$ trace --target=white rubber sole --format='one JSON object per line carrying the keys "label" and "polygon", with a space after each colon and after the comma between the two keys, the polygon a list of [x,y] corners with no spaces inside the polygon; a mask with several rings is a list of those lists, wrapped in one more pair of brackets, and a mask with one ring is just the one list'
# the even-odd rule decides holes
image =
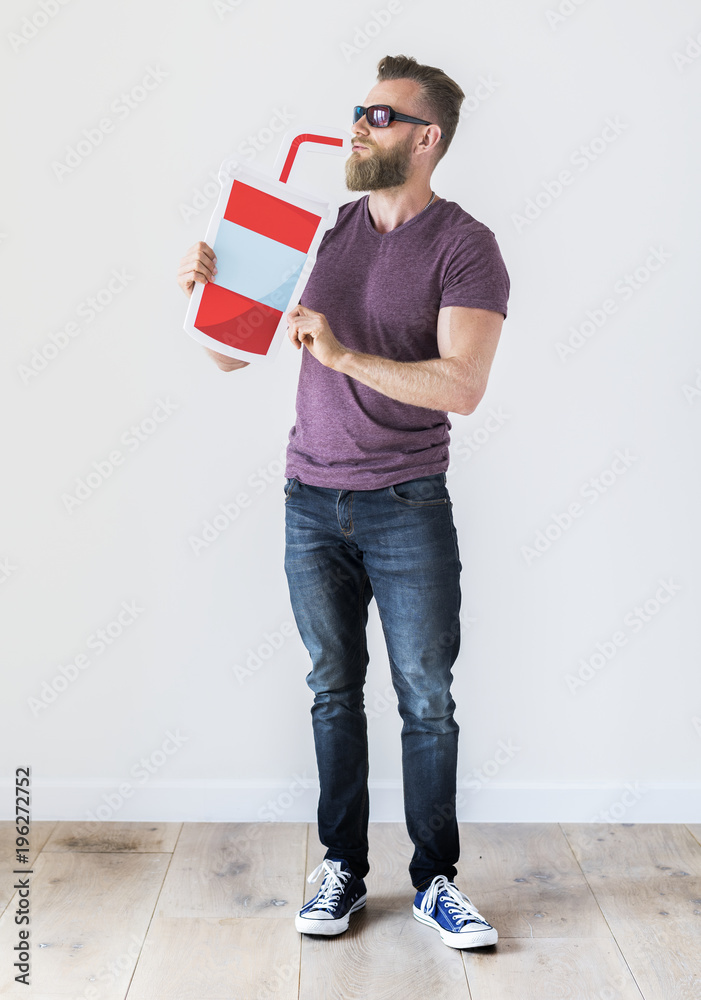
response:
{"label": "white rubber sole", "polygon": [[443,942],[451,948],[464,949],[496,944],[498,937],[498,931],[494,928],[487,929],[480,931],[474,931],[455,933],[451,933],[441,926],[432,918],[413,906],[413,914],[416,920],[438,931]]}
{"label": "white rubber sole", "polygon": [[357,900],[343,917],[336,919],[315,919],[306,917],[297,913],[295,917],[295,926],[298,932],[302,933],[329,936],[334,936],[348,930],[350,915],[366,905],[367,893]]}

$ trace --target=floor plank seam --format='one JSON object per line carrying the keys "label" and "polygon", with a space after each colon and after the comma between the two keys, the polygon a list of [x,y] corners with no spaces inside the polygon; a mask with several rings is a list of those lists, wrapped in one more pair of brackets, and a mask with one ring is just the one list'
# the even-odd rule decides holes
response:
{"label": "floor plank seam", "polygon": [[[697,836],[688,824],[683,824],[685,829],[686,829],[697,842],[701,847],[701,837]],[[701,833],[701,828],[700,831]]]}
{"label": "floor plank seam", "polygon": [[[139,964],[146,940],[148,936],[167,878],[184,825],[184,821],[181,825],[171,851],[161,851],[157,853],[169,853],[170,857],[162,878],[161,885],[157,896],[154,902],[153,910],[146,928],[144,932],[139,952],[135,960],[133,969],[129,979],[124,997],[124,1000],[129,1000],[129,995]],[[133,852],[136,853],[155,853],[153,852]]]}
{"label": "floor plank seam", "polygon": [[643,992],[630,966],[621,946],[602,909],[593,886],[590,882],[575,855],[572,846],[566,833],[562,828],[561,822],[558,824],[571,850],[575,861],[582,875],[584,881],[588,888],[600,914],[606,926],[618,952],[631,978],[631,980],[640,994],[641,1000],[646,1000]]}

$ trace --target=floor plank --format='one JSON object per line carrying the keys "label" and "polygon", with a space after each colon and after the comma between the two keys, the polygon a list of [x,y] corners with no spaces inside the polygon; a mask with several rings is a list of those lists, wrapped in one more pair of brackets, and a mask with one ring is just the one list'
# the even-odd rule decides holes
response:
{"label": "floor plank", "polygon": [[279,998],[297,997],[300,962],[300,936],[294,926],[294,914],[302,904],[307,842],[307,823],[184,823],[129,994],[129,1000],[159,996],[181,1000],[274,995]]}
{"label": "floor plank", "polygon": [[133,853],[171,853],[174,849],[182,823],[112,822],[78,822],[59,822],[43,849],[48,852],[84,852],[107,853],[118,852]]}
{"label": "floor plank", "polygon": [[[32,989],[37,993],[56,993],[64,997],[78,996],[93,983],[100,982],[100,1000],[123,1000],[171,856],[151,854],[41,853],[35,865],[30,888],[31,896]],[[15,982],[11,962],[0,962],[0,997],[28,997],[27,987]],[[0,920],[0,955],[10,955],[17,938],[11,905]]]}
{"label": "floor plank", "polygon": [[148,933],[137,969],[127,995],[127,1000],[240,1000],[296,1000],[298,994],[300,951],[300,937],[291,920],[276,920],[248,916],[241,918],[156,918]]}
{"label": "floor plank", "polygon": [[158,917],[221,918],[249,917],[290,920],[302,904],[307,833],[307,823],[185,823],[159,900]]}
{"label": "floor plank", "polygon": [[672,877],[688,875],[701,876],[701,845],[684,824],[584,824],[562,823],[562,828],[583,871],[590,882],[594,878],[635,878],[664,875]]}
{"label": "floor plank", "polygon": [[15,880],[14,869],[32,869],[44,845],[50,836],[56,825],[56,821],[45,821],[31,822],[29,838],[28,864],[16,864],[16,828],[14,820],[0,821],[0,915],[4,910],[15,893],[13,886]]}
{"label": "floor plank", "polygon": [[521,937],[546,937],[609,938],[610,932],[587,882],[565,836],[556,823],[460,823],[461,852],[456,883],[498,931],[500,938]]}
{"label": "floor plank", "polygon": [[[472,1000],[572,1000],[642,1000],[642,995],[614,941],[600,938],[569,938],[501,938],[495,947],[499,954],[493,959],[477,950],[464,952],[464,957]],[[664,994],[652,994],[644,1000],[669,1000]]]}
{"label": "floor plank", "polygon": [[593,886],[594,893],[611,930],[646,998],[672,1000],[699,1000],[701,996],[701,878],[692,876],[668,875],[626,879],[611,874],[607,879],[597,879]]}
{"label": "floor plank", "polygon": [[437,932],[418,923],[411,912],[411,902],[404,911],[375,909],[370,904],[351,919],[350,930],[336,938],[327,939],[303,934],[300,1000],[318,1000],[322,998],[337,1000],[390,1000],[399,996],[404,1000],[424,1000],[427,996],[435,1000],[470,1000],[464,966],[459,952],[444,945]]}
{"label": "floor plank", "polygon": [[701,1000],[701,844],[684,824],[563,824],[563,828],[610,929],[646,998],[662,997],[666,1000]]}

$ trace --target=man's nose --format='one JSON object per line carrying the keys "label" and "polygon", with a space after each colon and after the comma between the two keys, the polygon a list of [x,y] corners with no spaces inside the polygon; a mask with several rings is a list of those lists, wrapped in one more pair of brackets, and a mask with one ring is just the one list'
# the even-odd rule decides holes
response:
{"label": "man's nose", "polygon": [[363,114],[357,121],[353,123],[353,127],[354,127],[362,123],[362,128],[365,129],[366,133],[369,128],[368,122],[367,121],[366,114]]}

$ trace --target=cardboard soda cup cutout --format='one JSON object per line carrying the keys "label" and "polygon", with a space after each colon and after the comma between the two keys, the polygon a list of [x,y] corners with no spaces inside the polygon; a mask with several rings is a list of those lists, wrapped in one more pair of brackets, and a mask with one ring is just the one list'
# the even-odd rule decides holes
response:
{"label": "cardboard soda cup cutout", "polygon": [[250,362],[274,360],[287,332],[286,314],[298,304],[315,262],[317,250],[326,231],[337,223],[338,205],[286,183],[301,144],[313,142],[316,150],[349,155],[351,134],[339,129],[310,128],[300,132],[298,128],[285,134],[276,160],[274,177],[248,166],[241,166],[233,157],[224,161],[219,169],[220,193],[204,239],[217,257],[217,273],[212,281],[195,283],[185,319],[185,330],[196,340],[218,353]]}

